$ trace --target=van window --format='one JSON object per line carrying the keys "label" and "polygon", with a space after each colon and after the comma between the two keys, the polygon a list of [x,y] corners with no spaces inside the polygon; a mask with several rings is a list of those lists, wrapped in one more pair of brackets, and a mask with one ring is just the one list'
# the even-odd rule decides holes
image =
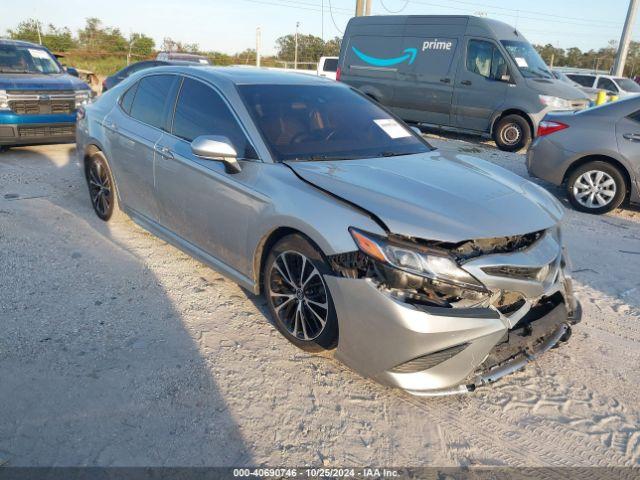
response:
{"label": "van window", "polygon": [[189,142],[201,135],[217,135],[227,137],[238,153],[239,157],[256,159],[257,156],[229,108],[217,92],[203,83],[189,78],[185,78],[180,91],[176,107],[173,124],[173,134]]}
{"label": "van window", "polygon": [[590,75],[570,74],[566,74],[569,78],[582,86],[589,87],[593,87],[595,77]]}
{"label": "van window", "polygon": [[527,78],[540,78],[553,79],[553,76],[544,61],[532,45],[525,41],[502,40],[501,43],[507,51],[523,76]]}
{"label": "van window", "polygon": [[174,75],[153,75],[142,78],[139,83],[135,97],[131,106],[130,115],[134,118],[142,122],[155,127],[163,129],[165,126],[165,103],[168,98],[175,79]]}
{"label": "van window", "polygon": [[628,78],[614,78],[615,83],[622,89],[628,92],[640,92],[640,86],[634,81]]}
{"label": "van window", "polygon": [[610,92],[618,93],[618,89],[614,82],[610,79],[605,77],[600,77],[598,80],[597,84],[597,88],[601,88]]}
{"label": "van window", "polygon": [[470,40],[468,45],[466,62],[467,70],[487,78],[500,79],[502,75],[508,74],[508,69],[506,61],[504,57],[493,43],[479,40]]}

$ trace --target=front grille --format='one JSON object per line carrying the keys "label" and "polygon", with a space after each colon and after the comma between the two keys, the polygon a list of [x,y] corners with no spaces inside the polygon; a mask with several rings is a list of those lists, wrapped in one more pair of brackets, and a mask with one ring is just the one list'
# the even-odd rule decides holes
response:
{"label": "front grille", "polygon": [[73,136],[75,132],[75,127],[72,125],[63,125],[61,126],[49,126],[27,127],[18,127],[18,133],[19,137],[30,138],[53,137],[64,137]]}
{"label": "front grille", "polygon": [[15,113],[19,115],[54,114],[67,114],[72,113],[75,109],[75,93],[72,91],[26,91],[21,90],[8,92],[8,100],[9,108]]}
{"label": "front grille", "polygon": [[414,373],[430,369],[462,352],[469,344],[466,343],[419,357],[399,365],[389,370],[394,373]]}

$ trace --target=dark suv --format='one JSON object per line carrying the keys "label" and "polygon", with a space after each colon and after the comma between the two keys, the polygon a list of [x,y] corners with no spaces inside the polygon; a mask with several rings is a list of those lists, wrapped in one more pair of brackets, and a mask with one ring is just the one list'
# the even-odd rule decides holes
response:
{"label": "dark suv", "polygon": [[90,100],[92,92],[86,83],[68,73],[51,52],[43,46],[26,42],[0,39],[0,148],[17,145],[29,145],[53,143],[71,143],[75,141],[76,109]]}

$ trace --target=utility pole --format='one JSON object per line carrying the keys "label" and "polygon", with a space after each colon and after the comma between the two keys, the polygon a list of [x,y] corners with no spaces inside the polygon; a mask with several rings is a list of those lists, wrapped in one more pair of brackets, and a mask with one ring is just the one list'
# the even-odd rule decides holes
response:
{"label": "utility pole", "polygon": [[295,40],[295,44],[294,63],[294,69],[297,69],[298,61],[298,30],[300,23],[301,22],[296,22]]}
{"label": "utility pole", "polygon": [[628,52],[629,45],[631,38],[631,31],[636,15],[638,4],[638,0],[630,0],[626,18],[617,53],[612,74],[618,77],[623,76],[623,73]]}
{"label": "utility pole", "polygon": [[324,45],[324,0],[321,0],[321,38]]}
{"label": "utility pole", "polygon": [[371,8],[373,0],[365,0],[365,16],[370,16],[371,14]]}
{"label": "utility pole", "polygon": [[42,41],[41,34],[40,24],[39,20],[36,20],[36,24],[38,36],[39,44],[42,45]]}
{"label": "utility pole", "polygon": [[256,31],[256,67],[260,67],[261,65],[261,28],[257,26]]}
{"label": "utility pole", "polygon": [[364,14],[364,2],[367,0],[356,0],[356,8],[355,15],[356,17],[363,16]]}

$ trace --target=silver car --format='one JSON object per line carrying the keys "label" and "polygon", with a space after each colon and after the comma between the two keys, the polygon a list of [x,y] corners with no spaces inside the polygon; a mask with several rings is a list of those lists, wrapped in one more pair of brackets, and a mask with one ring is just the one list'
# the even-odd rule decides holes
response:
{"label": "silver car", "polygon": [[310,76],[242,68],[193,67],[160,67],[135,74],[81,112],[77,130],[78,153],[85,170],[91,201],[98,216],[107,221],[118,207],[140,225],[231,278],[252,293],[264,295],[275,327],[292,343],[308,352],[334,348],[336,357],[366,377],[422,395],[465,393],[515,370],[568,337],[580,314],[574,299],[559,225],[564,208],[543,189],[494,165],[466,155],[448,155],[434,149],[395,116],[346,85]]}
{"label": "silver car", "polygon": [[605,213],[618,207],[626,200],[640,204],[640,95],[576,113],[556,113],[547,115],[540,124],[537,137],[527,154],[527,168],[532,175],[558,185],[564,185],[570,202],[579,211],[596,214]]}

